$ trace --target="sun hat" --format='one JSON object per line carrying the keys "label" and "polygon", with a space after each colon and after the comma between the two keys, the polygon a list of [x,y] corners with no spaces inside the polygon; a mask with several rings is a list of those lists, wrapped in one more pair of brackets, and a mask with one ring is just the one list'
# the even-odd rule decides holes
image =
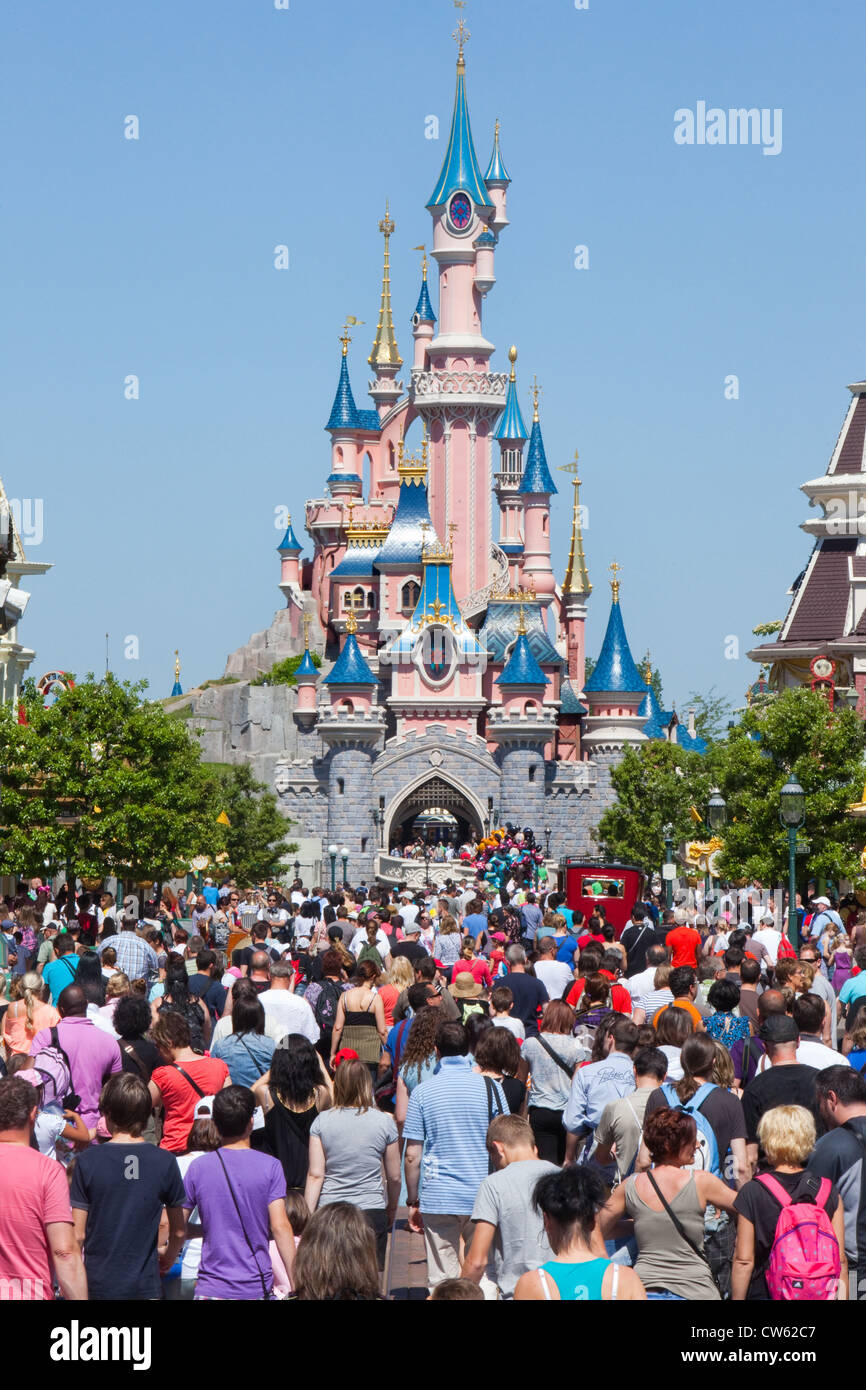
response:
{"label": "sun hat", "polygon": [[449,988],[449,992],[456,998],[476,998],[483,992],[481,983],[477,982],[469,971],[460,971]]}

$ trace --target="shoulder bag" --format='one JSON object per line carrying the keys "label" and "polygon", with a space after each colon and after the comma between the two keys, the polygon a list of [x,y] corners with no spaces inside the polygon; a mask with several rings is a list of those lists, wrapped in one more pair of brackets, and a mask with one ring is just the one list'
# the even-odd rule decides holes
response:
{"label": "shoulder bag", "polygon": [[537,1034],[536,1040],[551,1058],[571,1080],[576,1069],[576,1063],[569,1066],[544,1039],[541,1034]]}
{"label": "shoulder bag", "polygon": [[237,1213],[242,1233],[252,1255],[262,1286],[262,1301],[273,1301],[273,1293],[268,1291],[266,1279],[260,1267],[254,1246],[249,1239],[234,1189],[220,1150],[215,1151],[224,1173],[230,1194]]}
{"label": "shoulder bag", "polygon": [[712,1279],[718,1289],[718,1284],[708,1257],[703,1248],[699,1246],[690,1238],[682,1224],[664,1196],[654,1178],[651,1170],[647,1170],[646,1174],[665,1211],[681,1238],[706,1265]]}

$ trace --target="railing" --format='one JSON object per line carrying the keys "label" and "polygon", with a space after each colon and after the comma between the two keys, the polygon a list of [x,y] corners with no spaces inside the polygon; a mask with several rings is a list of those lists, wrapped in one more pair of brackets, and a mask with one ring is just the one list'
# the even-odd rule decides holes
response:
{"label": "railing", "polygon": [[417,369],[412,372],[411,391],[415,405],[455,397],[480,398],[492,404],[504,404],[508,382],[507,373],[489,373],[469,370],[461,371],[429,371]]}
{"label": "railing", "polygon": [[469,594],[459,605],[464,618],[468,618],[484,610],[488,605],[496,591],[500,589],[508,577],[509,567],[508,558],[498,545],[494,543],[491,547],[491,557],[494,567],[491,579],[487,585]]}

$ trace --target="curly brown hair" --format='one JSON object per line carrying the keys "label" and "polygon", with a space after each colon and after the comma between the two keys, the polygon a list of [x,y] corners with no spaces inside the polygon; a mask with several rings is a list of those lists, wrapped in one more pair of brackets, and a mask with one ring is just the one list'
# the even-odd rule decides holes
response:
{"label": "curly brown hair", "polygon": [[400,1071],[406,1073],[411,1066],[417,1068],[417,1078],[420,1083],[422,1078],[424,1063],[435,1056],[436,1049],[435,1044],[436,1033],[440,1018],[437,1008],[427,1006],[417,1012],[411,1023],[406,1044],[400,1062]]}

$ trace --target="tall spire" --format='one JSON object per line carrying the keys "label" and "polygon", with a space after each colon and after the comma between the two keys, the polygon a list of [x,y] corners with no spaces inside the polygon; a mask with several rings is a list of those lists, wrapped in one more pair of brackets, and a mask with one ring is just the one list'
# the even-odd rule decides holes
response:
{"label": "tall spire", "polygon": [[390,216],[388,199],[386,201],[385,217],[378,224],[380,233],[384,236],[384,264],[380,308],[375,340],[368,361],[373,368],[387,367],[398,368],[402,365],[402,359],[399,354],[392,316],[390,280],[390,237],[395,229],[395,223]]}
{"label": "tall spire", "polygon": [[516,385],[516,374],[515,365],[517,358],[517,347],[511,346],[508,355],[511,367],[504,411],[494,436],[499,441],[509,441],[522,442],[529,438],[519,405]]}
{"label": "tall spire", "polygon": [[589,580],[584,553],[579,496],[581,481],[578,475],[578,453],[576,449],[573,462],[560,467],[560,471],[571,473],[574,496],[571,541],[566,573],[563,585],[563,595],[574,594],[588,596],[592,591],[592,586]]}
{"label": "tall spire", "polygon": [[326,429],[333,430],[358,428],[358,413],[350,384],[347,361],[348,346],[352,339],[349,333],[349,327],[362,324],[355,316],[347,316],[340,339],[342,350],[340,374],[337,389]]}
{"label": "tall spire", "polygon": [[584,689],[587,693],[614,692],[644,696],[646,692],[646,684],[633,659],[625,631],[619,599],[619,581],[616,577],[622,568],[614,561],[610,568],[614,577],[611,581],[612,601],[607,628],[598,660],[591,676],[585,683]]}
{"label": "tall spire", "polygon": [[422,252],[422,284],[414,315],[415,322],[435,324],[436,318],[429,295],[428,280],[428,261],[426,253],[426,246],[422,244],[413,248]]}
{"label": "tall spire", "polygon": [[492,209],[493,205],[478,162],[472,137],[465,88],[465,75],[464,44],[470,36],[462,17],[453,36],[458,42],[457,78],[453,116],[449,141],[440,175],[427,207],[429,211],[447,203],[453,193],[459,190],[469,195],[478,208]]}
{"label": "tall spire", "polygon": [[533,420],[523,475],[520,487],[521,494],[554,495],[557,491],[549,471],[539,419],[538,401],[540,389],[536,378],[533,384]]}
{"label": "tall spire", "polygon": [[174,680],[174,684],[171,693],[172,697],[182,695],[183,691],[180,682],[180,676],[181,666],[178,649],[175,649]]}
{"label": "tall spire", "polygon": [[499,136],[500,132],[500,123],[497,118],[495,124],[493,152],[485,176],[485,183],[489,186],[493,184],[508,185],[511,181],[504,164],[501,153]]}

